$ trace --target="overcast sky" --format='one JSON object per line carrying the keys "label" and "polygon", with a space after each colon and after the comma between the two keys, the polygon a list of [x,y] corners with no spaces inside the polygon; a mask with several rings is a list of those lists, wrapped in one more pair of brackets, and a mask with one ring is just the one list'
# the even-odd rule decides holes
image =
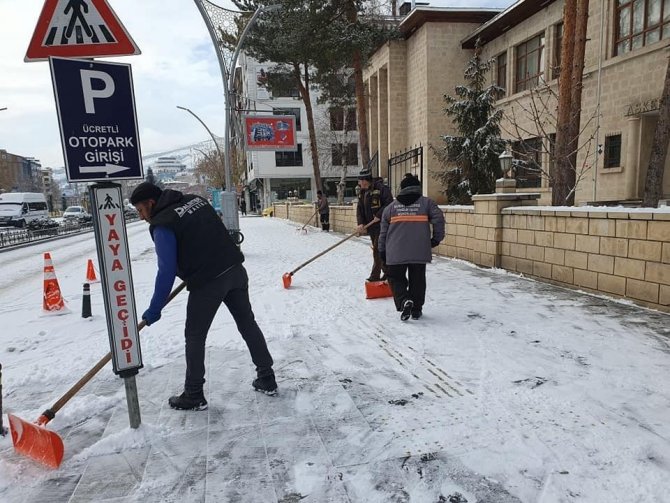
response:
{"label": "overcast sky", "polygon": [[[213,45],[200,14],[192,0],[108,0],[117,15],[142,51],[142,55],[107,59],[132,64],[142,153],[146,155],[177,148],[209,139],[205,130],[192,116],[176,108],[176,104],[189,108],[199,115],[215,134],[223,136],[224,127],[224,104],[221,77]],[[24,63],[23,59],[44,2],[40,0],[0,0],[0,108],[7,107],[6,111],[0,111],[0,148],[19,155],[38,158],[46,168],[64,165],[58,124],[48,62]],[[474,3],[482,7],[508,7],[514,0],[481,0]],[[469,0],[439,1],[430,2],[441,5],[473,7]],[[227,0],[218,0],[217,5],[232,8],[232,3]]]}

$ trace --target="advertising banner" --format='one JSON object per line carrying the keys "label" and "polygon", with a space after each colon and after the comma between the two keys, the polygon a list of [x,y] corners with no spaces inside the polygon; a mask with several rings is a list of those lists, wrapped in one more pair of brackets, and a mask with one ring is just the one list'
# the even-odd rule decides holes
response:
{"label": "advertising banner", "polygon": [[244,117],[246,150],[255,150],[293,151],[297,149],[295,118],[293,115],[280,116],[276,115],[270,116],[246,115]]}

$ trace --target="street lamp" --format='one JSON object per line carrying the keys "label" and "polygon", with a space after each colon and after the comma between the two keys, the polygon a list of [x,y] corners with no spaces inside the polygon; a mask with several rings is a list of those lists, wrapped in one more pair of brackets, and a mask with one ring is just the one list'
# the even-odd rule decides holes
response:
{"label": "street lamp", "polygon": [[230,127],[232,119],[232,108],[231,99],[233,92],[236,62],[245,39],[258,18],[264,12],[269,12],[278,10],[282,8],[279,4],[258,7],[245,27],[236,45],[230,64],[230,70],[227,75],[224,57],[217,31],[202,0],[193,0],[200,12],[212,39],[219,63],[224,88],[225,116],[224,151],[225,190],[222,194],[222,210],[225,226],[232,231],[239,231],[239,219],[237,209],[237,194],[233,187],[232,176],[230,138]]}
{"label": "street lamp", "polygon": [[505,148],[504,152],[499,155],[499,160],[503,177],[504,178],[514,178],[513,173],[513,157],[511,153],[509,147],[508,143]]}
{"label": "street lamp", "polygon": [[[216,138],[206,124],[191,110],[185,107],[177,105],[176,108],[186,111],[196,118],[208,132],[213,141],[219,156],[219,159],[223,166],[225,166],[225,159],[221,151]],[[226,189],[228,189],[228,181],[226,178]]]}

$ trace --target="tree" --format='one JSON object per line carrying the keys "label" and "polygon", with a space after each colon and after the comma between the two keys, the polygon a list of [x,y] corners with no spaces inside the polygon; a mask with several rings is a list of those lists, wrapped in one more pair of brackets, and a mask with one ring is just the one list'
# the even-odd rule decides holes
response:
{"label": "tree", "polygon": [[331,27],[335,37],[329,45],[331,51],[321,60],[326,66],[318,66],[318,72],[315,80],[322,87],[338,75],[346,71],[350,70],[351,85],[355,99],[361,156],[361,164],[366,167],[370,160],[370,153],[368,139],[366,91],[363,76],[363,69],[369,58],[382,43],[399,36],[399,32],[383,21],[379,12],[380,4],[375,0],[333,0],[334,4],[344,13],[344,17],[337,17]]}
{"label": "tree", "polygon": [[328,95],[324,88],[353,67],[353,86],[356,103],[363,160],[366,164],[370,154],[367,145],[367,124],[365,110],[365,94],[362,72],[366,59],[386,36],[387,30],[379,23],[370,21],[374,18],[369,14],[375,12],[377,0],[232,0],[239,9],[254,10],[259,6],[280,3],[282,10],[265,13],[251,32],[245,44],[245,50],[258,61],[275,63],[261,83],[276,95],[289,86],[296,88],[305,106],[310,142],[310,150],[314,172],[314,179],[317,189],[322,188],[317,139],[312,102],[312,88],[317,86]]}
{"label": "tree", "polygon": [[452,117],[458,131],[458,136],[446,135],[442,136],[445,145],[440,148],[431,147],[444,166],[444,170],[434,173],[445,189],[449,204],[471,204],[471,195],[495,192],[495,180],[502,175],[498,157],[504,150],[504,143],[500,136],[500,123],[503,111],[494,109],[495,101],[503,90],[496,85],[485,87],[487,73],[490,69],[492,62],[481,60],[481,49],[477,43],[474,55],[468,63],[464,75],[466,85],[455,87],[456,97],[445,95],[444,99],[447,105],[444,110],[447,115]]}
{"label": "tree", "polygon": [[318,191],[323,188],[321,178],[311,93],[313,85],[312,81],[318,60],[328,51],[327,45],[332,33],[331,25],[338,12],[329,3],[318,0],[232,0],[238,8],[246,10],[255,10],[261,5],[280,4],[282,9],[265,12],[251,31],[245,43],[245,51],[261,63],[266,62],[275,63],[260,84],[266,86],[274,95],[287,86],[296,87],[305,107],[309,134],[314,183]]}
{"label": "tree", "polygon": [[195,163],[194,172],[205,179],[209,186],[219,188],[225,188],[225,171],[222,160],[219,155],[215,147],[207,151],[196,149],[201,155]]}
{"label": "tree", "polygon": [[[510,104],[503,110],[506,120],[501,126],[503,134],[511,141],[518,186],[524,186],[524,180],[532,177],[545,178],[551,188],[555,187],[557,182],[556,156],[557,104],[559,99],[554,86],[543,84],[529,90],[528,98]],[[579,143],[574,146],[575,154],[580,151],[584,152],[582,164],[573,166],[572,182],[568,187],[568,192],[574,193],[581,180],[585,178],[590,170],[589,159],[595,143],[595,130],[591,127],[596,115],[592,114],[577,135]],[[550,159],[549,166],[543,167],[541,160],[545,156]],[[584,133],[588,130],[593,131],[588,136]]]}
{"label": "tree", "polygon": [[669,59],[667,67],[663,90],[660,103],[660,108],[658,120],[651,149],[651,154],[646,176],[643,202],[643,206],[648,207],[657,207],[662,193],[663,179],[668,148],[668,144],[670,140],[670,61]]}
{"label": "tree", "polygon": [[322,171],[325,175],[330,177],[337,176],[338,180],[336,185],[337,197],[337,204],[344,204],[344,197],[348,167],[358,165],[358,156],[356,151],[356,120],[355,109],[351,103],[349,108],[341,106],[343,101],[338,101],[339,105],[333,107],[315,117]]}
{"label": "tree", "polygon": [[584,64],[589,0],[566,0],[564,5],[563,26],[563,33],[561,49],[561,56],[562,68],[559,76],[558,99],[558,112],[555,151],[555,161],[556,165],[555,182],[552,188],[552,204],[572,206],[575,198],[577,169],[576,162],[579,143],[581,108],[582,83]]}

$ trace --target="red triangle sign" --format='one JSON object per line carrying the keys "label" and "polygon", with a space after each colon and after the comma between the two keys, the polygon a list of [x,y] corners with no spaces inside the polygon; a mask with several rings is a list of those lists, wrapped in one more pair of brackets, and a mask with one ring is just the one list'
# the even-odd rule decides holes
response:
{"label": "red triangle sign", "polygon": [[77,58],[130,55],[141,54],[139,49],[117,17],[106,0],[46,0],[25,57],[25,62],[45,60],[50,56]]}

